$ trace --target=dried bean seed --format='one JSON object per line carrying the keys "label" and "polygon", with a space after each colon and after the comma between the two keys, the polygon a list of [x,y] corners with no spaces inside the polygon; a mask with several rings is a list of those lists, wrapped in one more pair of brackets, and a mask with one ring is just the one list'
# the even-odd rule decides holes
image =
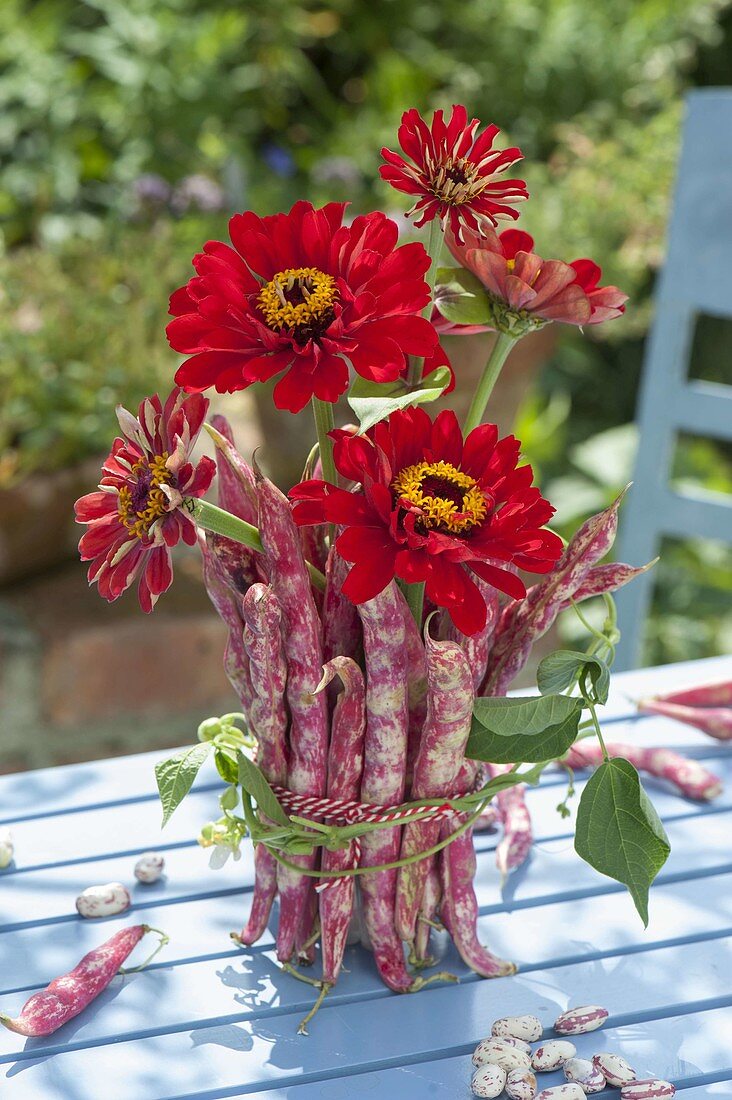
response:
{"label": "dried bean seed", "polygon": [[534,1073],[529,1069],[517,1069],[510,1070],[507,1076],[505,1088],[507,1096],[512,1100],[533,1100],[536,1093],[537,1083]]}
{"label": "dried bean seed", "polygon": [[84,890],[76,899],[76,909],[82,917],[90,919],[104,917],[122,912],[130,906],[131,900],[129,893],[124,885],[120,883],[109,883],[104,885],[92,886]]}
{"label": "dried bean seed", "polygon": [[593,1056],[593,1065],[601,1072],[608,1084],[614,1087],[620,1088],[624,1085],[629,1084],[636,1079],[636,1072],[625,1059],[618,1055],[611,1053],[603,1052]]}
{"label": "dried bean seed", "polygon": [[620,1095],[622,1100],[670,1100],[675,1094],[675,1085],[661,1079],[649,1078],[635,1081],[622,1087]]}
{"label": "dried bean seed", "polygon": [[604,1075],[590,1060],[582,1058],[569,1058],[563,1066],[565,1076],[568,1081],[577,1083],[587,1095],[601,1091],[605,1088],[606,1082]]}
{"label": "dried bean seed", "polygon": [[569,1040],[548,1040],[542,1044],[532,1053],[532,1068],[539,1072],[550,1072],[559,1068],[569,1059],[574,1057],[576,1053],[576,1047]]}
{"label": "dried bean seed", "polygon": [[517,1016],[500,1018],[493,1023],[491,1031],[494,1037],[512,1037],[531,1042],[540,1039],[543,1031],[543,1026],[537,1017],[532,1015]]}
{"label": "dried bean seed", "polygon": [[487,1064],[478,1068],[473,1075],[471,1081],[471,1088],[475,1096],[489,1100],[499,1096],[505,1085],[507,1077],[506,1071],[498,1065],[492,1064]]}
{"label": "dried bean seed", "polygon": [[138,881],[144,884],[151,884],[156,882],[161,878],[164,868],[164,858],[156,852],[147,852],[142,855],[135,865],[134,874]]}
{"label": "dried bean seed", "polygon": [[609,1014],[607,1010],[598,1006],[582,1006],[569,1009],[559,1016],[554,1024],[555,1030],[561,1034],[566,1035],[582,1034],[596,1030],[603,1025]]}

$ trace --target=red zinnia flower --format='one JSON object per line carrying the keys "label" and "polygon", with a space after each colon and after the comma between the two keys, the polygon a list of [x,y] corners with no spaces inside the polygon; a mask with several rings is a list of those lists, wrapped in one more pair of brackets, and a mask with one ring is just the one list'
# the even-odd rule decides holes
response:
{"label": "red zinnia flower", "polygon": [[509,203],[528,198],[525,181],[516,179],[500,180],[495,178],[524,157],[517,147],[500,150],[492,149],[493,141],[500,131],[496,125],[489,126],[476,138],[479,119],[468,121],[466,107],[454,104],[449,122],[445,123],[442,110],[435,111],[431,129],[415,108],[405,112],[398,133],[399,143],[407,159],[384,147],[381,154],[388,163],[380,168],[381,176],[399,191],[420,196],[408,214],[419,212],[420,216],[414,225],[421,226],[436,217],[447,220],[455,236],[460,240],[464,229],[479,231],[488,224],[496,225],[498,217],[518,218],[518,213]]}
{"label": "red zinnia flower", "polygon": [[171,296],[170,311],[176,318],[166,328],[171,347],[190,356],[178,370],[175,380],[189,392],[200,392],[214,385],[219,392],[232,392],[286,372],[273,390],[276,406],[298,413],[313,396],[334,403],[348,386],[348,362],[364,377],[377,382],[397,380],[405,365],[405,355],[430,356],[438,340],[431,323],[419,315],[429,300],[429,288],[424,279],[430,261],[421,243],[412,243],[397,247],[398,225],[379,211],[355,219],[351,225],[342,225],[346,203],[332,203],[316,210],[307,202],[297,202],[289,213],[261,218],[251,212],[236,215],[228,222],[232,244],[209,241],[193,263],[198,275]]}
{"label": "red zinnia flower", "polygon": [[92,561],[87,574],[90,584],[96,581],[101,597],[112,603],[139,578],[138,597],[144,612],[151,612],[160,594],[169,589],[173,578],[170,549],[181,538],[191,546],[196,542],[196,526],[180,507],[184,497],[201,497],[210,485],[216,468],[212,458],[202,457],[195,468],[188,459],[207,411],[209,401],[197,394],[186,398],[181,390],[174,388],[163,406],[157,394],[141,403],[137,418],[120,406],[116,409],[123,437],[117,437],[103,466],[99,490],[82,497],[76,503],[76,520],[89,528],[78,543],[82,561]]}
{"label": "red zinnia flower", "polygon": [[463,243],[448,233],[446,239],[453,256],[479,279],[492,299],[495,328],[518,335],[523,331],[554,321],[581,326],[618,316],[623,312],[627,296],[616,287],[597,287],[602,270],[590,260],[577,260],[572,265],[556,260],[544,260],[533,251],[534,241],[530,235],[520,230],[508,229],[499,235],[491,230],[482,235],[466,234]]}
{"label": "red zinnia flower", "polygon": [[486,622],[486,604],[469,571],[517,600],[527,594],[523,583],[510,566],[536,573],[549,572],[563,550],[559,536],[543,528],[555,511],[532,484],[533,472],[529,465],[518,466],[520,443],[513,436],[499,440],[496,425],[482,424],[463,441],[456,415],[445,409],[433,422],[422,408],[396,412],[360,437],[339,429],[333,432],[335,464],[342,476],[360,487],[352,492],[315,479],[293,487],[294,517],[299,526],[327,522],[346,527],[335,543],[342,557],[353,564],[342,590],[356,604],[374,598],[395,576],[409,582],[426,582],[426,597],[435,604],[447,608],[456,626],[466,634],[476,633]]}

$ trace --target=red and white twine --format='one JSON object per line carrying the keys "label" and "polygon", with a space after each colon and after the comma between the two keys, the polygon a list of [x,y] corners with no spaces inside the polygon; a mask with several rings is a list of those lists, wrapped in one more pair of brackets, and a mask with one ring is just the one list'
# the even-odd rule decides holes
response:
{"label": "red and white twine", "polygon": [[[298,794],[280,786],[273,786],[273,791],[284,810],[290,814],[316,819],[332,824],[347,825],[358,823],[386,824],[397,821],[405,821],[418,815],[443,820],[458,814],[449,804],[431,807],[411,807],[405,808],[398,806],[385,807],[351,800],[313,797]],[[358,838],[352,838],[351,845],[353,870],[360,865],[361,848]],[[319,892],[337,885],[345,880],[342,876],[334,876],[320,882],[315,888]]]}

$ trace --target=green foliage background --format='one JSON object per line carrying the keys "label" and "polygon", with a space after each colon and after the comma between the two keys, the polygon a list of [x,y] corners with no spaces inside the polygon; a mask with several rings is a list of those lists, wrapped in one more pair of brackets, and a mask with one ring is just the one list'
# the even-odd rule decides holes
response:
{"label": "green foliage background", "polygon": [[[6,0],[0,8],[0,291],[0,485],[103,448],[110,433],[113,401],[134,402],[170,377],[171,358],[162,334],[168,293],[185,278],[191,255],[206,237],[224,233],[224,208],[275,211],[303,195],[315,201],[350,198],[357,210],[378,204],[400,211],[399,198],[378,182],[379,146],[394,143],[399,116],[408,105],[428,109],[461,101],[523,148],[532,201],[523,209],[521,225],[535,233],[539,252],[563,256],[592,255],[633,300],[627,317],[584,340],[565,332],[559,350],[521,412],[519,430],[566,525],[606,500],[625,476],[633,446],[632,421],[654,270],[661,264],[685,90],[692,83],[729,83],[732,20],[727,0],[373,0],[84,0]],[[685,545],[667,550],[647,655],[657,661],[718,651],[729,644],[732,626],[715,614],[714,585],[732,583],[723,550]],[[139,208],[134,181],[152,172],[174,188],[194,172],[210,178],[225,194],[221,213]],[[722,491],[732,490],[729,452],[695,439],[679,449],[677,476]],[[699,354],[719,371],[719,332],[701,339]]]}

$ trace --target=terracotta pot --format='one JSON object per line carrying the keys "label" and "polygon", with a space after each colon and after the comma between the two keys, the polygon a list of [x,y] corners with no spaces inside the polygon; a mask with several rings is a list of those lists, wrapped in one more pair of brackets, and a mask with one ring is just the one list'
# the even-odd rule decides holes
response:
{"label": "terracotta pot", "polygon": [[[283,489],[289,488],[300,479],[305,458],[315,440],[312,419],[305,410],[297,417],[277,409],[272,400],[272,384],[252,387],[263,439],[261,454],[257,456],[266,473]],[[511,354],[491,398],[488,415],[505,434],[511,431],[521,402],[554,349],[556,342],[555,326],[550,325],[521,340]],[[445,347],[456,373],[458,383],[454,392],[428,409],[453,408],[461,419],[465,416],[474,390],[495,339],[493,333],[478,336],[445,338]],[[342,401],[335,413],[340,424],[350,420],[348,406]]]}
{"label": "terracotta pot", "polygon": [[98,483],[101,458],[91,458],[74,467],[47,473],[34,473],[10,489],[0,489],[0,584],[17,581],[64,561],[75,554],[81,530],[75,523],[73,505],[79,496],[94,489]]}

